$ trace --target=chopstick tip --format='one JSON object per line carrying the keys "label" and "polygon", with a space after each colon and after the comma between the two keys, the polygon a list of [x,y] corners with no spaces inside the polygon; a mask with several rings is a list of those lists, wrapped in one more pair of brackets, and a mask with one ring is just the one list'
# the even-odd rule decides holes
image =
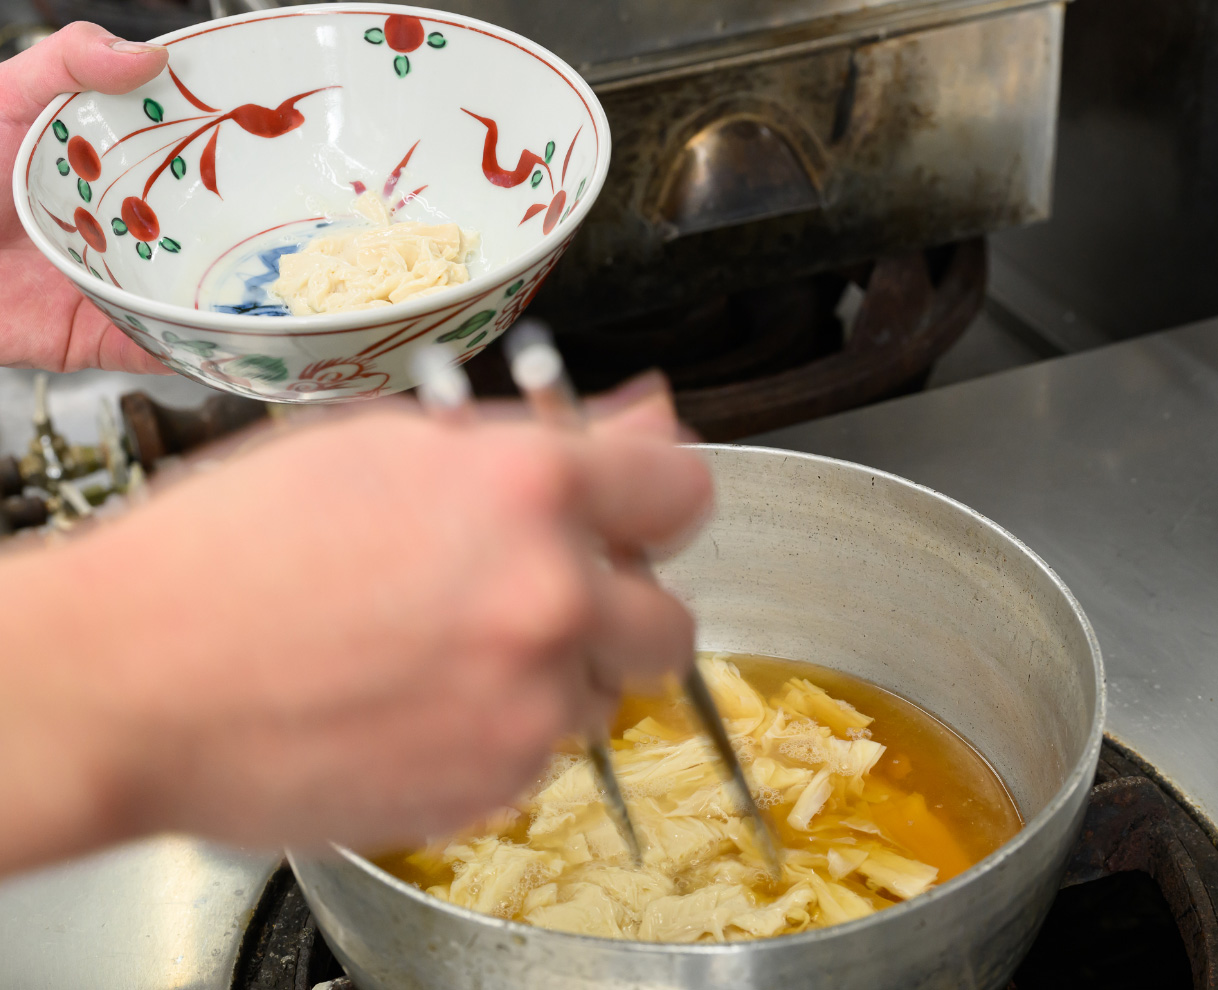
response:
{"label": "chopstick tip", "polygon": [[527,394],[554,387],[562,382],[565,374],[564,363],[547,325],[538,320],[526,318],[519,321],[514,325],[505,341],[505,351],[513,381],[521,391]]}
{"label": "chopstick tip", "polygon": [[417,349],[410,362],[410,370],[418,385],[419,397],[425,407],[444,410],[459,410],[471,400],[472,389],[468,376],[460,365],[456,364],[456,354],[451,348],[438,344],[429,344]]}

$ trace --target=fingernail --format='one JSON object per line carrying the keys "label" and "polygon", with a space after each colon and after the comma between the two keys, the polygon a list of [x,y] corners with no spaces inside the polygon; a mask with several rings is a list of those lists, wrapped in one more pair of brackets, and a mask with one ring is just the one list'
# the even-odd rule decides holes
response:
{"label": "fingernail", "polygon": [[134,42],[120,39],[114,41],[109,44],[112,50],[124,54],[144,54],[167,50],[165,46]]}
{"label": "fingernail", "polygon": [[633,377],[614,390],[608,400],[619,409],[639,404],[667,391],[667,379],[659,370],[649,370]]}
{"label": "fingernail", "polygon": [[594,397],[589,400],[589,407],[596,416],[611,416],[647,402],[668,392],[667,380],[662,372],[653,370],[637,375],[611,391]]}

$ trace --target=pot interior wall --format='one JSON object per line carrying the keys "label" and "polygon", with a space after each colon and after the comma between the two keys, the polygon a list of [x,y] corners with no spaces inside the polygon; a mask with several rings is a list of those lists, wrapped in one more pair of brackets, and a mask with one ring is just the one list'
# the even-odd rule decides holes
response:
{"label": "pot interior wall", "polygon": [[720,503],[715,518],[691,546],[659,569],[662,581],[688,600],[698,616],[700,647],[779,656],[822,664],[865,678],[907,698],[944,720],[983,754],[1001,775],[1028,821],[1050,801],[1084,753],[1098,699],[1087,631],[1050,572],[990,522],[928,491],[859,466],[797,456],[759,458],[744,448],[710,447]]}

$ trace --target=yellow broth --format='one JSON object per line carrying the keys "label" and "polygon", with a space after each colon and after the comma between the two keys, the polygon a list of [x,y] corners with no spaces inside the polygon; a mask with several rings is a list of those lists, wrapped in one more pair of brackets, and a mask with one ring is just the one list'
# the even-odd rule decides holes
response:
{"label": "yellow broth", "polygon": [[[662,860],[663,840],[656,837],[656,856],[646,853],[647,875],[632,870],[621,851],[571,865],[573,840],[598,834],[599,849],[607,848],[603,809],[584,781],[586,802],[561,806],[578,823],[550,838],[529,835],[547,806],[539,801],[559,787],[561,774],[575,767],[576,756],[562,753],[513,821],[503,816],[466,832],[463,839],[375,859],[388,872],[456,903],[520,920],[584,933],[665,941],[728,940],[786,933],[832,924],[887,907],[964,871],[1010,839],[1023,825],[1017,807],[996,772],[966,741],[930,713],[873,684],[828,668],[773,658],[723,654],[700,658],[718,702],[731,731],[749,723],[733,720],[732,682],[741,680],[763,700],[772,723],[776,712],[834,736],[838,751],[849,751],[851,742],[868,738],[885,749],[865,773],[830,773],[822,790],[832,793],[806,823],[794,812],[817,761],[798,746],[757,748],[749,735],[732,735],[780,845],[785,864],[781,881],[766,875],[750,836],[723,801],[710,803],[709,823],[719,829],[738,823],[691,858]],[[610,733],[618,762],[647,755],[647,747],[677,747],[698,737],[692,713],[678,691],[659,696],[625,699]],[[674,792],[647,795],[619,766],[632,816],[648,824],[647,811],[666,816],[656,828],[688,818],[674,813]],[[757,785],[763,752],[778,759],[775,780],[801,773],[800,782],[785,789]],[[486,889],[500,878],[491,862],[516,873],[490,901]],[[688,789],[704,796],[718,779],[691,778]],[[463,872],[477,868],[477,879],[458,892]],[[692,917],[704,909],[710,921]]]}

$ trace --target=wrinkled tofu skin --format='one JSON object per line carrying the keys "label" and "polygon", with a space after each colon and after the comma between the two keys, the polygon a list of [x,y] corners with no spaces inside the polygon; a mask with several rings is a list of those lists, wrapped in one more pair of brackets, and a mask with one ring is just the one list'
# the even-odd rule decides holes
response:
{"label": "wrinkled tofu skin", "polygon": [[452,223],[433,225],[416,222],[393,222],[382,201],[370,192],[360,195],[355,208],[372,226],[339,229],[334,233],[313,238],[303,250],[280,257],[278,278],[271,286],[272,293],[283,300],[294,317],[343,312],[387,306],[469,281],[466,261],[479,244],[479,236]]}
{"label": "wrinkled tofu skin", "polygon": [[807,681],[793,678],[772,698],[763,698],[725,656],[701,661],[707,683],[746,766],[759,805],[783,808],[783,822],[800,845],[784,842],[782,882],[768,881],[749,826],[723,779],[711,743],[687,727],[648,715],[623,733],[613,761],[643,848],[643,867],[637,868],[603,805],[591,765],[583,757],[558,756],[545,782],[520,810],[529,820],[522,845],[494,835],[446,847],[442,856],[454,867],[454,882],[429,891],[453,903],[558,930],[606,937],[682,943],[768,937],[852,920],[922,892],[936,882],[937,869],[914,859],[867,817],[867,801],[885,796],[868,792],[868,777],[885,750],[868,736],[871,719]]}
{"label": "wrinkled tofu skin", "polygon": [[647,906],[636,937],[644,941],[685,942],[701,941],[708,936],[715,941],[726,941],[744,937],[769,937],[795,926],[803,927],[810,919],[810,908],[817,898],[807,882],[796,885],[771,903],[758,907],[753,894],[745,886],[729,884],[711,884],[689,894],[658,898]]}
{"label": "wrinkled tofu skin", "polygon": [[455,904],[484,913],[511,918],[519,909],[527,889],[561,874],[564,864],[562,857],[552,852],[538,851],[494,837],[487,837],[467,844],[452,844],[444,851],[444,858],[453,866],[455,878],[443,894],[440,888],[432,888],[432,892]]}

